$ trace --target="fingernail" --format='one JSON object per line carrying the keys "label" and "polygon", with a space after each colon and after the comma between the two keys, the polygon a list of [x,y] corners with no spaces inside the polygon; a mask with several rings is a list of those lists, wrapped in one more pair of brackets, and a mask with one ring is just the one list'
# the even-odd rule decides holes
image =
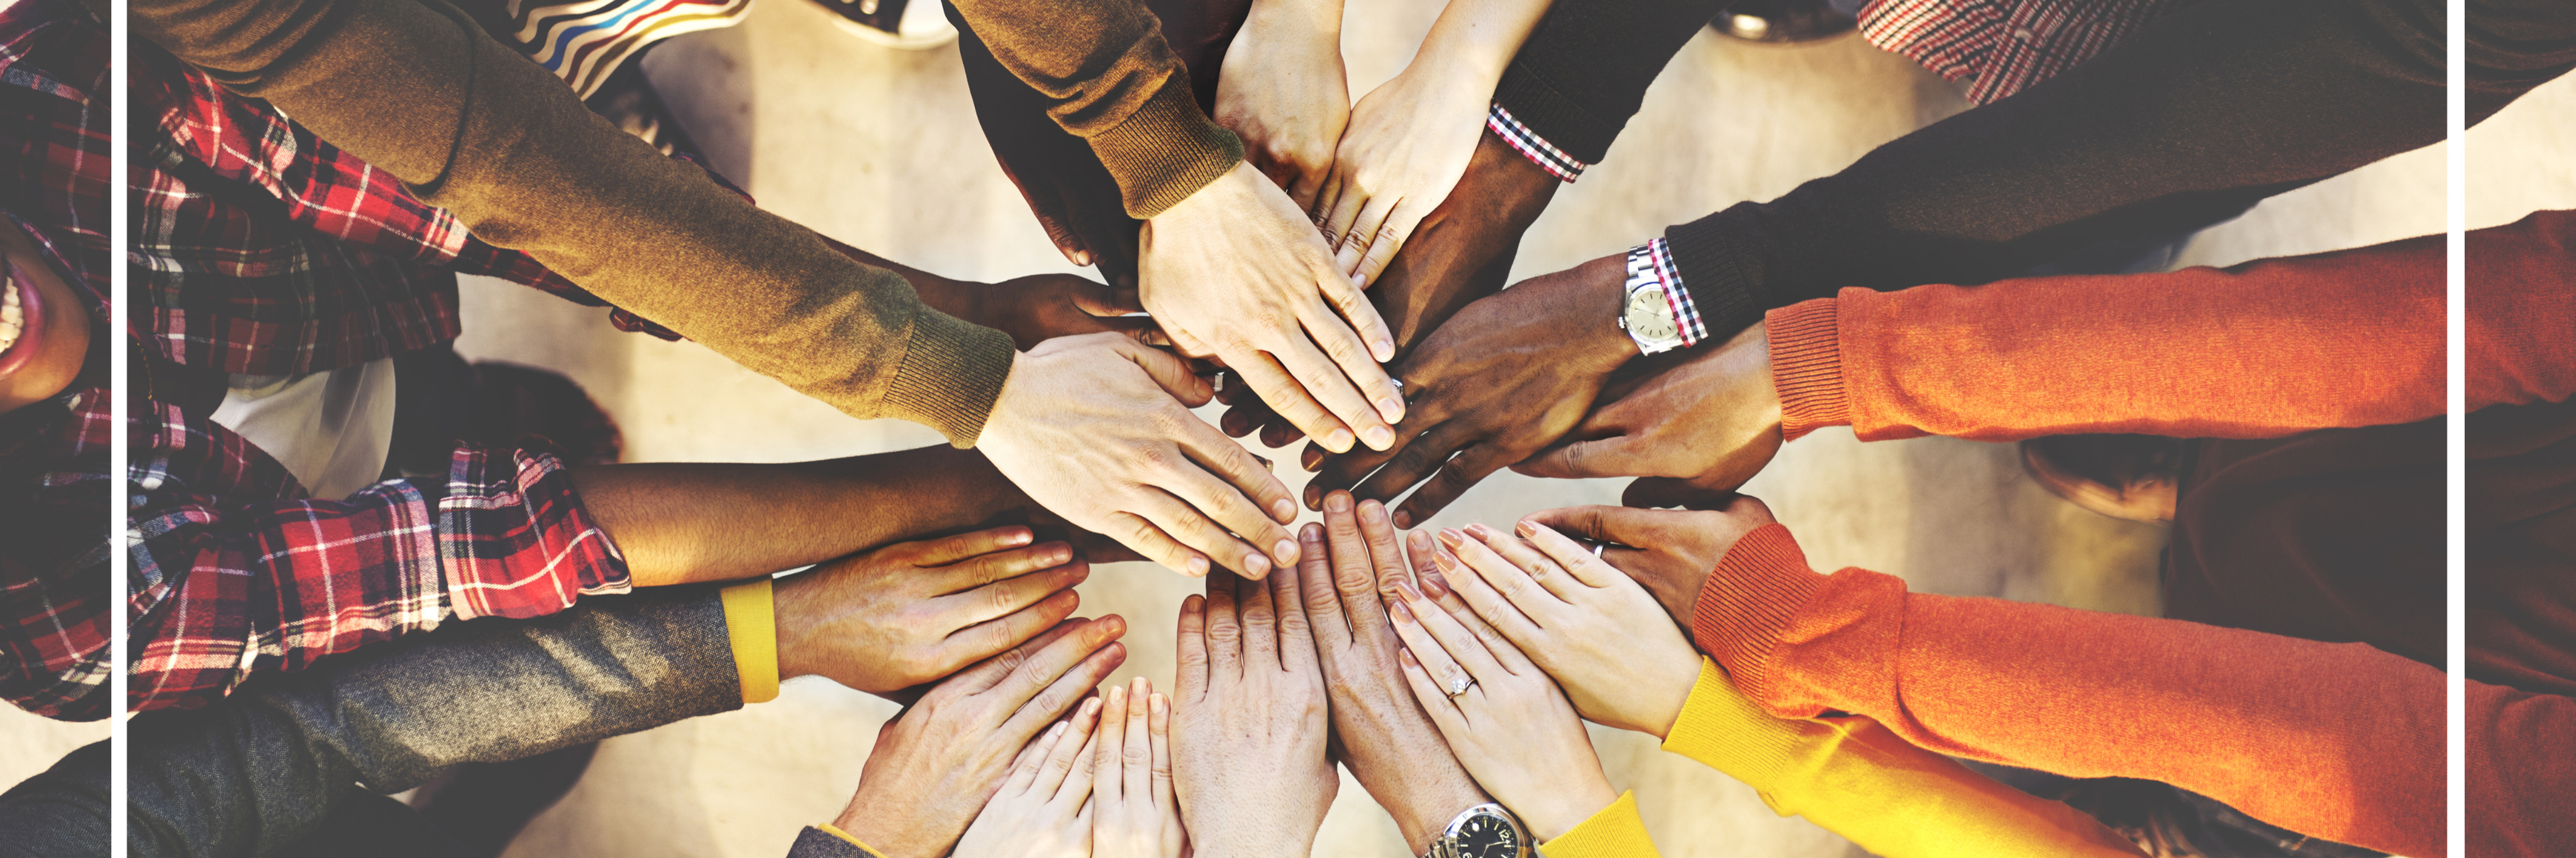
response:
{"label": "fingernail", "polygon": [[1519,535],[1525,538],[1534,537],[1538,530],[1533,522],[1524,519],[1516,524],[1515,532]]}
{"label": "fingernail", "polygon": [[1324,501],[1324,506],[1327,511],[1338,514],[1350,512],[1351,500],[1349,493],[1336,491],[1326,494]]}
{"label": "fingernail", "polygon": [[1354,441],[1352,434],[1346,428],[1336,428],[1322,440],[1324,446],[1336,453],[1349,451]]}
{"label": "fingernail", "polygon": [[1050,566],[1061,565],[1071,560],[1071,551],[1069,547],[1063,547],[1048,551],[1043,562]]}
{"label": "fingernail", "polygon": [[1202,557],[1193,556],[1186,561],[1186,573],[1193,577],[1205,577],[1209,571],[1209,561]]}
{"label": "fingernail", "polygon": [[1402,416],[1403,404],[1401,398],[1396,396],[1389,396],[1378,400],[1375,404],[1382,417],[1389,422],[1399,422]]}
{"label": "fingernail", "polygon": [[1396,590],[1407,600],[1418,600],[1423,597],[1412,581],[1400,579],[1395,582]]}
{"label": "fingernail", "polygon": [[1467,529],[1480,540],[1490,542],[1499,536],[1499,532],[1481,523],[1471,523]]}
{"label": "fingernail", "polygon": [[1359,503],[1359,514],[1363,520],[1372,523],[1381,523],[1385,518],[1385,510],[1382,504],[1374,500]]}
{"label": "fingernail", "polygon": [[1295,542],[1283,539],[1274,544],[1273,551],[1274,556],[1279,564],[1284,566],[1296,562],[1300,555],[1299,548]]}
{"label": "fingernail", "polygon": [[1272,514],[1275,520],[1285,522],[1293,520],[1296,514],[1296,506],[1294,502],[1286,498],[1279,498],[1272,505]]}
{"label": "fingernail", "polygon": [[1410,529],[1414,524],[1412,516],[1409,512],[1399,509],[1393,516],[1393,523],[1397,529]]}
{"label": "fingernail", "polygon": [[1168,698],[1158,691],[1149,695],[1148,699],[1149,711],[1155,715],[1164,715],[1168,707]]}
{"label": "fingernail", "polygon": [[1096,713],[1102,706],[1102,700],[1096,696],[1085,700],[1081,710],[1082,717],[1089,717]]}
{"label": "fingernail", "polygon": [[1068,722],[1058,722],[1048,731],[1048,738],[1053,739],[1061,736],[1069,727]]}
{"label": "fingernail", "polygon": [[1383,426],[1370,426],[1365,431],[1365,438],[1372,450],[1385,450],[1391,447],[1394,439],[1394,434],[1392,430]]}
{"label": "fingernail", "polygon": [[1301,540],[1309,543],[1320,542],[1322,535],[1322,529],[1320,525],[1309,523],[1302,528],[1300,534]]}
{"label": "fingernail", "polygon": [[1443,572],[1450,572],[1455,570],[1458,562],[1450,552],[1444,550],[1434,552],[1433,557],[1435,566]]}
{"label": "fingernail", "polygon": [[1309,446],[1301,453],[1301,464],[1306,471],[1311,472],[1317,471],[1327,455],[1321,447]]}
{"label": "fingernail", "polygon": [[1454,550],[1464,545],[1464,535],[1458,530],[1451,528],[1443,528],[1438,532],[1437,537],[1441,544]]}
{"label": "fingernail", "polygon": [[1011,546],[1025,545],[1033,539],[1033,533],[1024,527],[1004,536],[1004,544]]}
{"label": "fingernail", "polygon": [[1399,648],[1399,656],[1405,666],[1416,669],[1420,669],[1420,664],[1417,658],[1413,655],[1408,647]]}
{"label": "fingernail", "polygon": [[1242,566],[1242,571],[1246,578],[1260,578],[1268,571],[1269,560],[1257,552],[1245,554]]}
{"label": "fingernail", "polygon": [[1392,358],[1394,351],[1394,346],[1391,340],[1381,338],[1373,344],[1372,348],[1377,360],[1382,363]]}
{"label": "fingernail", "polygon": [[1444,582],[1441,578],[1427,576],[1421,580],[1421,588],[1425,595],[1434,600],[1440,599],[1446,596],[1449,591]]}
{"label": "fingernail", "polygon": [[1320,508],[1325,491],[1320,486],[1310,485],[1304,491],[1304,501],[1308,508]]}
{"label": "fingernail", "polygon": [[1391,618],[1397,622],[1406,623],[1414,623],[1415,617],[1403,601],[1389,603],[1388,612]]}

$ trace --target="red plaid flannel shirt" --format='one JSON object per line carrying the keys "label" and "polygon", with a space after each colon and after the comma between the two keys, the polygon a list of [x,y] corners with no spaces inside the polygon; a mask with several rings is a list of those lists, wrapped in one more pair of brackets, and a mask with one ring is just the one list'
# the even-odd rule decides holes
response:
{"label": "red plaid flannel shirt", "polygon": [[[388,177],[313,137],[262,102],[237,97],[140,42],[128,83],[139,106],[128,191],[134,195],[137,245],[126,254],[139,299],[125,318],[136,340],[130,404],[129,530],[120,544],[92,525],[107,520],[108,403],[103,383],[0,417],[0,480],[37,487],[33,509],[53,517],[6,515],[11,531],[0,575],[12,619],[0,693],[27,710],[69,720],[106,717],[107,551],[124,550],[132,560],[127,607],[133,619],[130,710],[198,706],[218,698],[256,671],[304,668],[320,657],[460,618],[540,615],[567,608],[579,595],[623,591],[631,583],[620,555],[582,511],[556,456],[546,448],[457,450],[436,502],[409,480],[377,485],[342,499],[313,499],[276,460],[203,415],[153,397],[152,370],[185,364],[256,374],[322,371],[445,341],[456,333],[454,271],[500,276],[595,306],[603,303],[521,255],[474,241],[447,213],[421,204]],[[39,234],[69,236],[81,281],[104,291],[106,200],[106,29],[73,0],[16,0],[0,13],[0,141],[34,131],[0,200]],[[621,313],[620,327],[669,334]],[[104,376],[105,354],[94,350],[87,372]]]}
{"label": "red plaid flannel shirt", "polygon": [[2078,65],[2123,40],[2160,15],[2182,5],[2188,0],[1872,0],[1860,13],[1859,31],[1869,43],[1913,60],[1950,80],[1972,79],[1965,97],[1976,105],[1990,104]]}

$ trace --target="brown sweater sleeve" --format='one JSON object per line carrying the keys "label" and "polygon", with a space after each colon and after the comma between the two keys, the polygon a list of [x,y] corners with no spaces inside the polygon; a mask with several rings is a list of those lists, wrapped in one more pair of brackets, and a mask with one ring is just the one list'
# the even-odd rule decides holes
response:
{"label": "brown sweater sleeve", "polygon": [[1085,139],[1119,185],[1127,214],[1140,220],[1159,214],[1232,169],[1244,156],[1240,138],[1212,121],[1195,101],[1189,73],[1163,38],[1157,17],[1139,0],[953,0],[956,11],[1005,68],[1048,100],[1048,113],[1068,132]]}
{"label": "brown sweater sleeve", "polygon": [[2360,643],[2330,644],[2172,620],[2076,610],[2044,604],[1908,593],[1902,579],[1855,568],[1817,575],[1785,528],[1773,523],[1749,534],[1733,546],[1699,593],[1692,630],[1699,645],[1724,665],[1740,690],[1775,717],[1812,718],[1830,709],[1870,717],[1924,750],[2082,777],[2118,776],[2158,780],[2213,797],[2262,820],[2313,836],[2394,853],[2429,857],[2444,854],[2445,701],[2440,671]]}
{"label": "brown sweater sleeve", "polygon": [[[1774,378],[1783,399],[1784,433],[1793,438],[1818,426],[1849,423],[1864,441],[1935,435],[1999,441],[2065,433],[2126,432],[2188,437],[2269,438],[2320,428],[2397,424],[2439,416],[2446,409],[2444,244],[2434,235],[2353,250],[2155,274],[2026,278],[1973,287],[1935,285],[1884,293],[1855,288],[1769,313]],[[2469,233],[2469,407],[2566,399],[2576,388],[2576,276],[2576,212],[2542,212],[2517,223]]]}
{"label": "brown sweater sleeve", "polygon": [[523,252],[592,292],[857,417],[897,417],[935,427],[960,447],[974,444],[1016,354],[1008,336],[928,309],[902,277],[837,254],[814,232],[757,208],[709,180],[699,168],[664,157],[585,109],[559,79],[498,43],[440,0],[139,0],[131,6],[134,30],[244,95],[266,99],[321,136],[410,185],[422,200],[454,212],[480,239]]}

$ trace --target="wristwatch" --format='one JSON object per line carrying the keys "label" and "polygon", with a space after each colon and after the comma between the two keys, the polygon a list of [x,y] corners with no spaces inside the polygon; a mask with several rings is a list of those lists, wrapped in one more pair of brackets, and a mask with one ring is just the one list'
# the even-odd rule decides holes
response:
{"label": "wristwatch", "polygon": [[1534,853],[1526,831],[1517,819],[1499,804],[1489,802],[1471,807],[1457,815],[1440,835],[1432,840],[1423,858],[1527,858]]}
{"label": "wristwatch", "polygon": [[1626,262],[1627,274],[1619,325],[1635,342],[1642,355],[1652,355],[1687,345],[1681,320],[1677,318],[1668,285],[1655,260],[1650,244],[1637,247],[1629,253]]}

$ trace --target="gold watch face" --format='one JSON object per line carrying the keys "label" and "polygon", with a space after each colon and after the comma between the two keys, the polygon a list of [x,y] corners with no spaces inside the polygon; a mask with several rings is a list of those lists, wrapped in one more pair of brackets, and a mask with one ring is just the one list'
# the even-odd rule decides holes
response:
{"label": "gold watch face", "polygon": [[1680,339],[1677,325],[1669,304],[1659,290],[1639,289],[1630,293],[1624,317],[1628,329],[1642,339],[1657,342],[1672,342]]}

